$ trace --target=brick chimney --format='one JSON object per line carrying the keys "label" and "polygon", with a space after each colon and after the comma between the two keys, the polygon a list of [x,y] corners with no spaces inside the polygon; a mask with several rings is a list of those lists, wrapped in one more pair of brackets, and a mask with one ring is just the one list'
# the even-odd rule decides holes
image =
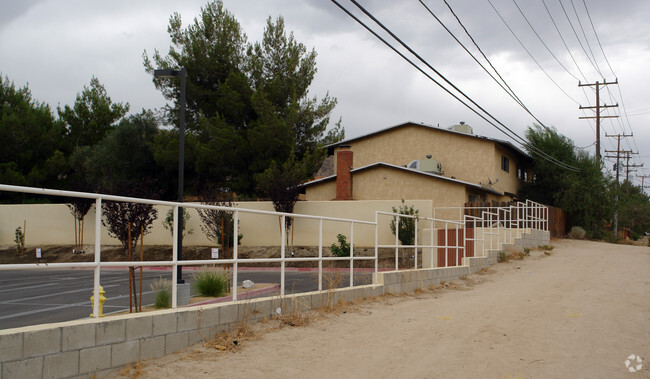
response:
{"label": "brick chimney", "polygon": [[337,153],[336,186],[336,196],[335,200],[352,200],[353,190],[353,185],[352,181],[351,170],[353,163],[353,152],[350,145],[341,145],[340,149]]}

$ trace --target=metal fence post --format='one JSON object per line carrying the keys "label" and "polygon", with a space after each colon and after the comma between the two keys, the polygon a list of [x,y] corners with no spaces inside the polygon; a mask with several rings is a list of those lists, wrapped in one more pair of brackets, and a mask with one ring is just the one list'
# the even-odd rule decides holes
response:
{"label": "metal fence post", "polygon": [[232,280],[233,280],[231,288],[232,288],[233,301],[237,301],[238,289],[237,285],[238,281],[238,244],[239,240],[238,235],[239,211],[236,210],[234,213],[234,223],[233,230],[234,228],[233,247],[233,275]]}
{"label": "metal fence post", "polygon": [[281,254],[280,252],[281,260],[281,295],[284,296],[285,294],[285,259],[286,240],[285,242],[286,234],[286,225],[285,221],[286,219],[286,215],[282,215],[281,218]]}
{"label": "metal fence post", "polygon": [[351,222],[350,225],[350,277],[349,279],[350,287],[352,287],[354,282],[353,276],[354,274],[354,222]]}
{"label": "metal fence post", "polygon": [[102,201],[100,197],[98,197],[95,202],[95,250],[94,261],[95,265],[94,270],[94,288],[93,317],[95,318],[99,317],[100,292],[101,256],[101,235],[102,205]]}
{"label": "metal fence post", "polygon": [[322,261],[323,255],[323,220],[321,217],[319,220],[319,235],[318,266],[318,287],[320,292],[322,290],[323,268],[323,259]]}

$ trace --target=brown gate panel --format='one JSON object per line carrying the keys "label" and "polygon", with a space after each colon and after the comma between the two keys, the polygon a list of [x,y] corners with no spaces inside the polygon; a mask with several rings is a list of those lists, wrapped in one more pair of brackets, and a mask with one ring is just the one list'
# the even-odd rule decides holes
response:
{"label": "brown gate panel", "polygon": [[[468,257],[473,257],[475,256],[474,251],[475,241],[473,240],[474,236],[474,228],[467,228],[464,233],[466,241],[465,246],[465,256]],[[470,239],[472,240],[467,240]]]}
{"label": "brown gate panel", "polygon": [[[465,241],[465,237],[473,238],[474,234],[474,229],[449,229],[446,234],[444,229],[439,229],[437,234],[438,238],[438,246],[448,246],[447,248],[443,247],[438,247],[437,267],[446,267],[445,263],[449,266],[457,266],[462,263],[462,259],[466,256],[474,256],[474,241]],[[456,246],[465,246],[466,249],[457,248]],[[447,262],[445,262],[445,250],[447,253]],[[458,235],[458,244],[456,239]]]}

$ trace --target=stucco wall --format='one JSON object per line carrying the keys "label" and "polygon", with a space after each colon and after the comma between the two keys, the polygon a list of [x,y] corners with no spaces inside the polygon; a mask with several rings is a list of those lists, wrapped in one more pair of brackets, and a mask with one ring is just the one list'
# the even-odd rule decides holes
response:
{"label": "stucco wall", "polygon": [[[400,166],[404,166],[416,159],[426,159],[426,155],[431,154],[432,158],[441,162],[443,168],[444,176],[450,177],[476,184],[488,185],[489,180],[498,181],[493,187],[497,191],[504,192],[517,193],[523,183],[516,177],[516,171],[520,164],[517,155],[495,142],[472,135],[466,135],[415,124],[396,128],[367,137],[347,142],[354,154],[353,168],[359,168],[373,163],[382,162]],[[510,161],[510,173],[501,170],[501,155],[507,156]],[[322,187],[317,190],[324,193],[319,199],[326,199],[331,191]],[[492,199],[502,201],[510,200],[510,197],[503,197],[489,196],[488,200]],[[334,155],[335,161],[337,148]]]}
{"label": "stucco wall", "polygon": [[455,206],[461,206],[467,199],[465,185],[424,176],[412,174],[388,167],[379,167],[362,171],[354,174],[353,186],[354,190],[353,195],[356,200],[374,200],[390,198],[395,199],[432,199],[434,207]]}
{"label": "stucco wall", "polygon": [[[496,147],[494,150],[494,164],[492,168],[493,174],[489,177],[493,181],[498,178],[498,183],[493,185],[493,188],[501,192],[517,193],[521,187],[522,183],[517,177],[517,169],[519,165],[515,155],[509,151],[500,147]],[[506,156],[509,160],[509,172],[502,170],[501,163],[502,156]]]}
{"label": "stucco wall", "polygon": [[[23,227],[23,221],[26,220],[26,244],[30,246],[60,244],[74,244],[74,219],[65,204],[43,204],[39,205],[0,205],[0,246],[13,245],[15,227]],[[295,214],[302,214],[370,221],[375,221],[375,210],[390,212],[392,207],[400,205],[400,200],[379,200],[377,201],[313,201],[297,202],[295,210]],[[242,240],[242,246],[279,246],[281,239],[279,217],[272,215],[260,215],[241,212],[240,217],[240,231],[244,236]],[[318,246],[318,221],[296,218],[293,234],[293,243],[298,246]],[[145,245],[173,245],[171,233],[161,225],[169,207],[158,207],[158,219],[154,221],[152,231],[145,236]],[[191,216],[186,230],[193,229],[193,234],[184,237],[184,246],[198,245],[215,245],[202,233],[200,219],[195,209],[187,208]],[[328,246],[335,242],[338,232],[350,238],[350,223],[323,221],[323,245]],[[355,246],[374,246],[374,226],[355,224]],[[92,207],[85,219],[85,229],[84,243],[89,246],[95,243],[95,211]],[[388,227],[389,219],[385,216],[380,222],[380,244],[389,244],[394,239]],[[268,202],[243,202],[236,205],[240,208],[273,211],[272,203]],[[432,216],[432,202],[428,200],[409,200],[420,212],[424,216]],[[105,245],[119,245],[118,241],[108,235],[106,228],[102,227],[101,242]]]}
{"label": "stucco wall", "polygon": [[377,162],[381,162],[404,166],[415,159],[426,159],[426,155],[431,154],[432,158],[441,162],[445,176],[451,177],[477,184],[481,182],[487,182],[487,178],[494,170],[494,142],[479,139],[474,136],[457,133],[452,133],[415,125],[411,125],[394,129],[365,138],[349,142],[354,153],[353,167],[357,168]]}

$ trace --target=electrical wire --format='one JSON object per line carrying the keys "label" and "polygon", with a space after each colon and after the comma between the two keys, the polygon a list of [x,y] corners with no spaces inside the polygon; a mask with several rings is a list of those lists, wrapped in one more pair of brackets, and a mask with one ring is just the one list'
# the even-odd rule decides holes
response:
{"label": "electrical wire", "polygon": [[573,9],[577,20],[581,30],[585,39],[585,41],[593,59],[595,65],[598,73],[603,77],[604,77],[599,67],[596,59],[588,39],[585,32],[573,0],[570,0]]}
{"label": "electrical wire", "polygon": [[615,77],[617,76],[614,71],[605,53],[602,45],[595,28],[589,11],[585,0],[583,0],[583,2],[588,18],[593,30],[595,36],[601,51],[610,69],[610,70]]}
{"label": "electrical wire", "polygon": [[554,26],[554,27],[558,34],[563,44],[567,50],[573,62],[585,81],[586,82],[587,81],[586,77],[584,73],[578,64],[573,54],[569,48],[552,15],[547,5],[545,0],[542,0],[542,2]]}
{"label": "electrical wire", "polygon": [[596,66],[589,56],[576,31],[564,6],[561,0],[558,0],[558,1],[573,32],[587,59],[591,64],[596,71],[596,72],[600,72],[599,71],[596,67]]}
{"label": "electrical wire", "polygon": [[526,16],[523,11],[519,6],[516,0],[512,0],[519,12],[542,44],[551,55],[566,72],[576,80],[580,82],[580,79],[566,68],[564,65],[551,50],[538,33],[535,29],[530,21]]}
{"label": "electrical wire", "polygon": [[543,127],[547,129],[549,128],[531,112],[516,94],[499,73],[498,71],[480,48],[446,0],[443,0],[460,25],[484,58],[499,78],[501,82],[495,78],[492,74],[468,49],[444,23],[431,10],[422,0],[419,0],[420,3],[452,37],[473,59],[506,93]]}
{"label": "electrical wire", "polygon": [[[471,102],[501,125],[523,141],[518,143],[529,148],[546,160],[566,169],[577,172],[583,171],[558,160],[532,145],[531,145],[524,139],[519,136],[497,120],[490,114],[482,108],[450,82],[442,75],[425,61],[382,24],[364,8],[354,0],[350,0],[369,17],[381,27],[410,52],[424,63],[428,67]],[[335,0],[330,0],[337,6],[392,50],[450,95],[484,120],[510,138],[514,138],[498,126],[465,102],[443,85],[428,74],[426,72],[369,27],[347,9]]]}
{"label": "electrical wire", "polygon": [[579,105],[581,104],[571,96],[561,87],[559,85],[541,65],[528,49],[526,47],[509,25],[501,15],[500,13],[493,4],[491,0],[488,0],[488,2],[501,20],[507,28],[519,43],[529,56],[537,65],[548,78],[561,92],[575,103]]}

